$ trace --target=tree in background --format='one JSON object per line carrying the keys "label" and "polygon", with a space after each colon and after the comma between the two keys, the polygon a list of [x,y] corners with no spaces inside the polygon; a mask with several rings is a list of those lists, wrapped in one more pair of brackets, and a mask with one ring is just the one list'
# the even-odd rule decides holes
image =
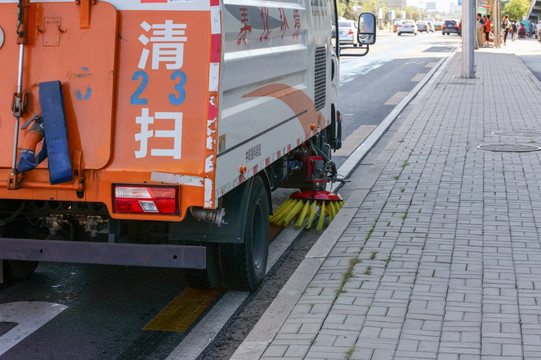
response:
{"label": "tree in background", "polygon": [[338,16],[346,19],[357,20],[353,8],[355,6],[361,6],[364,12],[368,12],[378,16],[378,2],[383,11],[384,15],[387,11],[386,0],[360,0],[357,4],[354,0],[347,2],[344,0],[339,0],[337,3]]}
{"label": "tree in background", "polygon": [[382,7],[384,14],[386,11],[386,3],[385,1],[371,0],[361,0],[360,3],[362,7],[364,12],[369,12],[374,14],[374,15],[378,16],[378,2],[381,9]]}
{"label": "tree in background", "polygon": [[353,4],[340,1],[337,4],[338,17],[347,19],[351,20],[355,20],[354,12],[352,6],[352,5]]}
{"label": "tree in background", "polygon": [[517,20],[521,20],[527,13],[530,5],[530,1],[526,0],[512,0],[506,3],[505,3],[502,10],[502,14],[509,14],[510,19]]}

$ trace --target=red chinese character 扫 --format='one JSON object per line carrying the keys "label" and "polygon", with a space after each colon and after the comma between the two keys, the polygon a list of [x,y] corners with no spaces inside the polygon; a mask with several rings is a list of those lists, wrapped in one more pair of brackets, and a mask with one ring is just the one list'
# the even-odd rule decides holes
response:
{"label": "red chinese character \u626b", "polygon": [[252,28],[248,23],[248,10],[246,6],[241,6],[240,8],[241,20],[243,27],[241,27],[240,32],[237,39],[237,45],[240,45],[242,41],[245,45],[247,43],[246,38],[248,34],[252,32]]}

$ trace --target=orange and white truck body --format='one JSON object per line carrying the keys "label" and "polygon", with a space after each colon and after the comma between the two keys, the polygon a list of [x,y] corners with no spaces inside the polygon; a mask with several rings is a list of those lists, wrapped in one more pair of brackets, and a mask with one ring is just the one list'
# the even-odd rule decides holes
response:
{"label": "orange and white truck body", "polygon": [[[224,196],[286,157],[322,131],[332,129],[331,139],[337,136],[338,62],[332,38],[332,25],[336,20],[334,0],[31,0],[27,3],[16,0],[0,0],[0,129],[3,139],[0,143],[0,201],[15,200],[33,201],[34,206],[43,203],[71,204],[71,216],[84,204],[102,204],[108,216],[101,216],[96,232],[111,232],[109,220],[125,220],[182,223],[191,208],[218,210]],[[51,185],[48,159],[28,171],[13,173],[13,152],[18,159],[27,130],[17,129],[14,137],[15,117],[12,109],[18,81],[18,62],[22,57],[22,92],[26,104],[21,123],[41,113],[40,84],[57,80],[61,85],[72,179]],[[21,3],[27,13],[27,44],[17,44],[18,14]],[[42,221],[55,214],[52,204],[49,216],[40,214]],[[0,258],[8,258],[0,241]],[[90,227],[80,214],[78,222]]]}

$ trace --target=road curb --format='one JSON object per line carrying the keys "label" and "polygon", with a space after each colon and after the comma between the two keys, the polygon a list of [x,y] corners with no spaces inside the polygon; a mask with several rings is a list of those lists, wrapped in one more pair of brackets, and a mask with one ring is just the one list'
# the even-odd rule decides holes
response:
{"label": "road curb", "polygon": [[[294,273],[284,286],[249,334],[229,360],[250,360],[259,359],[285,322],[294,307],[328,255],[345,230],[358,209],[354,207],[345,206],[317,241]],[[382,122],[352,154],[340,168],[338,172],[341,176],[348,178],[367,154],[376,144],[404,109],[433,78],[436,73],[443,70],[459,47],[455,47],[449,56],[440,60],[415,87],[393,110]],[[342,183],[333,185],[333,192],[341,187]]]}

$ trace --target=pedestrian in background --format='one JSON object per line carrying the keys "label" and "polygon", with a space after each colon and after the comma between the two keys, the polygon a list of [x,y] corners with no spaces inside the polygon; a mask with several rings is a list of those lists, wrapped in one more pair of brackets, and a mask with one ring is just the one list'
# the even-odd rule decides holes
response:
{"label": "pedestrian in background", "polygon": [[514,20],[511,25],[512,37],[512,38],[513,43],[516,39],[517,35],[517,26]]}
{"label": "pedestrian in background", "polygon": [[519,39],[524,39],[526,36],[526,28],[524,24],[522,23],[520,23],[520,26],[518,32]]}
{"label": "pedestrian in background", "polygon": [[541,42],[541,21],[540,19],[537,25],[536,32],[536,33],[538,41]]}
{"label": "pedestrian in background", "polygon": [[490,16],[491,15],[487,15],[484,17],[485,25],[485,35],[486,45],[488,46],[490,42],[491,23]]}
{"label": "pedestrian in background", "polygon": [[484,22],[481,14],[479,13],[478,12],[477,17],[476,30],[479,47],[483,47],[484,45]]}
{"label": "pedestrian in background", "polygon": [[504,46],[506,45],[506,41],[509,31],[511,24],[509,20],[509,16],[506,14],[505,14],[502,20],[502,29],[504,33],[503,36],[503,40]]}

